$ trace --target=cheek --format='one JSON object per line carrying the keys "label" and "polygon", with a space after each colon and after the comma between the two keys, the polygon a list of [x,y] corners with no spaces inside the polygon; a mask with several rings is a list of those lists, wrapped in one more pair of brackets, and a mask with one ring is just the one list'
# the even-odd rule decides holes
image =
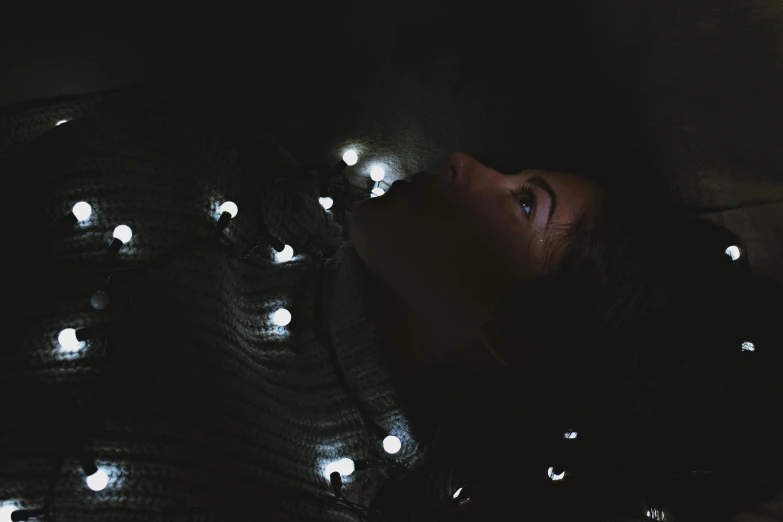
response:
{"label": "cheek", "polygon": [[495,301],[511,285],[531,269],[523,223],[503,201],[482,201],[478,198],[465,199],[433,198],[428,205],[421,206],[415,198],[403,198],[409,194],[400,194],[394,200],[365,202],[365,207],[354,213],[354,242],[357,250],[374,275],[412,306],[422,308],[423,314],[446,313],[453,317],[479,313],[479,308]]}
{"label": "cheek", "polygon": [[527,241],[518,219],[504,208],[473,205],[453,209],[450,213],[446,209],[426,227],[418,237],[428,280],[418,282],[423,286],[429,287],[445,302],[457,302],[464,311],[473,305],[482,306],[492,303],[504,293],[510,285],[522,278],[532,270]]}
{"label": "cheek", "polygon": [[503,201],[494,200],[481,205],[470,206],[462,215],[465,219],[455,219],[455,233],[470,240],[472,254],[476,263],[493,267],[495,271],[505,274],[516,271],[528,261],[531,231],[528,221],[523,217],[515,212],[516,208]]}

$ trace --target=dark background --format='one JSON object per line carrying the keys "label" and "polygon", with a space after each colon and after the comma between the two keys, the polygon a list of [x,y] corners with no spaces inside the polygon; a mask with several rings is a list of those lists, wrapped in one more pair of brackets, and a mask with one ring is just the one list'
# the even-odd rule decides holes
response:
{"label": "dark background", "polygon": [[[376,160],[388,165],[387,181],[416,171],[440,169],[448,153],[459,149],[498,167],[526,168],[529,156],[554,145],[575,142],[596,144],[594,164],[604,164],[610,180],[639,187],[660,187],[666,200],[724,224],[744,238],[755,271],[783,279],[783,103],[783,4],[776,1],[601,0],[578,2],[573,0],[416,2],[308,1],[252,4],[230,0],[200,6],[195,3],[114,3],[93,1],[14,5],[5,10],[0,45],[0,104],[156,82],[176,82],[217,92],[260,114],[300,162],[333,162],[347,145],[359,146],[367,170]],[[640,152],[635,162],[625,160],[625,147]]]}

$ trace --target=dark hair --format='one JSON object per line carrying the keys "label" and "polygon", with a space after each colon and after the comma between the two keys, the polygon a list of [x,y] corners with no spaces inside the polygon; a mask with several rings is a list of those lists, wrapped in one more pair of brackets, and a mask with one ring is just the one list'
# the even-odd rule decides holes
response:
{"label": "dark hair", "polygon": [[[538,347],[536,367],[523,371],[429,372],[411,384],[413,431],[429,442],[426,463],[385,488],[373,506],[388,515],[378,520],[405,521],[530,519],[538,522],[656,520],[661,512],[669,522],[729,520],[737,511],[771,498],[783,485],[777,468],[782,459],[776,413],[783,402],[778,372],[781,349],[772,327],[782,314],[780,285],[751,275],[742,242],[730,232],[701,218],[677,216],[662,206],[641,205],[629,198],[611,197],[595,220],[581,222],[562,233],[567,245],[561,266],[548,277],[528,283],[510,292],[497,313],[532,327],[533,345]],[[736,262],[725,251],[732,244],[740,248],[741,256]],[[549,473],[566,472],[564,480],[551,480]],[[563,437],[570,430],[576,430],[576,438]],[[453,493],[462,486],[461,496],[454,500]]]}

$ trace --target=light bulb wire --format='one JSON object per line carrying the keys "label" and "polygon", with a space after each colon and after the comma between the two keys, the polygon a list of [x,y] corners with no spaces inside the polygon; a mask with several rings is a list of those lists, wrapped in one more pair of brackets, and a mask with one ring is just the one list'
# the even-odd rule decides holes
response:
{"label": "light bulb wire", "polygon": [[[108,275],[102,286],[107,289],[114,281],[124,277],[137,276],[149,269],[156,268],[197,247],[218,247],[230,257],[245,261],[258,246],[271,237],[265,227],[261,227],[265,235],[242,254],[238,254],[232,245],[221,242],[219,236],[214,235],[192,238],[176,246],[171,250],[153,260],[125,262],[114,257],[108,267],[105,261],[97,264],[83,258],[72,261],[58,260],[50,249],[47,257],[53,268],[83,275]],[[365,425],[368,437],[372,440],[373,435],[385,431],[373,421],[361,405],[346,380],[327,332],[321,328],[320,322],[316,321],[316,327],[330,355],[330,360],[341,383],[350,399],[356,407]],[[51,513],[51,520],[56,521],[55,491],[66,453],[71,449],[78,446],[80,432],[75,432],[62,441],[56,464],[53,468],[44,513]],[[324,495],[317,495],[301,490],[277,490],[268,500],[273,503],[279,501],[281,497],[317,499],[322,502],[341,506],[355,513],[381,512],[354,504],[343,497],[339,499]],[[96,381],[96,390],[92,399],[85,406],[81,416],[89,418],[88,412],[97,408],[101,390],[113,356],[112,344],[108,337],[104,343],[101,378]],[[336,199],[336,219],[342,226],[350,194],[353,189],[366,198],[366,190],[349,184],[344,174],[339,172],[342,181],[341,194]],[[319,273],[321,292],[317,292],[319,300],[323,290],[322,277],[328,255],[308,246],[299,249],[319,260]],[[399,462],[386,460],[382,455],[376,461],[362,464],[361,470],[373,467],[384,468],[389,466],[394,470],[405,469]],[[168,516],[187,515],[197,510],[210,510],[210,505],[181,510],[160,512]],[[277,183],[287,180],[289,175],[260,184],[260,190],[271,188]],[[125,302],[129,318],[133,312],[132,299],[126,296]],[[326,180],[324,186],[328,187],[330,169],[321,167],[321,174]],[[258,496],[254,495],[247,503],[258,506]],[[85,422],[74,423],[84,431],[89,423]],[[241,506],[241,497],[228,506],[233,507]],[[378,439],[369,445],[377,452]],[[117,291],[113,291],[112,297],[123,296]],[[211,506],[217,509],[227,509],[219,506]],[[730,478],[719,477],[724,481]],[[695,477],[689,477],[689,483]],[[366,516],[359,515],[365,521]]]}
{"label": "light bulb wire", "polygon": [[[158,268],[198,247],[217,246],[234,258],[246,261],[259,245],[272,236],[263,226],[263,236],[251,247],[239,254],[232,246],[220,243],[220,234],[195,237],[181,243],[152,260],[136,261],[124,264],[114,256],[96,263],[83,258],[67,261],[59,259],[48,248],[48,259],[53,268],[79,275],[93,275],[98,274],[106,276],[99,288],[110,293],[112,300],[122,304],[122,318],[118,323],[120,331],[132,323],[138,312],[132,297],[121,291],[120,280],[139,276],[150,269]],[[55,498],[57,486],[67,454],[76,450],[82,459],[87,458],[85,450],[80,447],[84,437],[97,418],[98,405],[116,359],[116,348],[109,335],[105,335],[100,361],[100,371],[93,390],[85,404],[73,429],[62,439],[56,460],[51,473],[43,511],[44,516],[56,522],[57,514]],[[318,260],[319,267],[316,318],[313,324],[327,351],[334,371],[350,400],[359,413],[368,438],[368,445],[376,458],[369,461],[365,460],[362,469],[373,468],[391,468],[395,475],[406,466],[400,461],[387,459],[378,451],[379,441],[378,437],[389,433],[372,420],[348,383],[327,330],[321,324],[323,305],[323,285],[326,261],[330,258],[323,251],[306,248],[299,248]],[[276,489],[269,499],[275,503],[284,497],[302,500],[306,498],[319,500],[323,503],[338,505],[347,509],[363,520],[368,520],[369,513],[383,514],[377,510],[351,502],[343,495],[339,498],[326,495],[316,495],[299,489]],[[160,513],[172,516],[235,508],[241,505],[241,497],[230,504],[192,507],[185,510],[160,510]],[[290,178],[286,176],[261,184],[260,190],[268,190],[280,182]],[[343,196],[352,188],[346,176],[340,171]],[[336,218],[341,225],[344,217],[345,205],[341,205],[342,210]],[[255,494],[248,503],[258,507],[258,498]],[[321,176],[328,177],[331,171],[321,169]],[[345,199],[338,196],[338,201]]]}
{"label": "light bulb wire", "polygon": [[[57,483],[61,473],[63,464],[67,454],[72,451],[77,450],[80,455],[80,459],[86,458],[86,452],[80,446],[83,438],[95,420],[99,402],[109,378],[112,365],[115,361],[117,351],[110,335],[103,336],[103,350],[99,358],[100,367],[98,377],[95,382],[93,390],[84,405],[76,422],[72,423],[73,429],[62,438],[56,461],[51,473],[48,488],[48,492],[44,507],[44,512],[51,512],[53,521],[56,522],[56,505],[54,501]],[[118,302],[125,305],[120,320],[114,323],[114,331],[129,323],[134,315],[133,301],[132,297],[112,289],[111,293],[113,302]],[[104,291],[114,286],[113,275],[109,275],[101,286]]]}

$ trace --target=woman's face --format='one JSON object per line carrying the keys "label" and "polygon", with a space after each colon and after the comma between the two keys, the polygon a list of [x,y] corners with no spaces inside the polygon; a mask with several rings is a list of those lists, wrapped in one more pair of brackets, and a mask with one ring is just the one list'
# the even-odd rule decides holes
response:
{"label": "woman's face", "polygon": [[395,295],[401,304],[410,308],[417,317],[451,327],[474,328],[490,319],[499,300],[519,281],[546,275],[556,267],[559,256],[556,244],[549,259],[547,255],[547,240],[561,228],[578,220],[582,213],[595,214],[604,195],[601,188],[585,179],[568,173],[531,170],[505,176],[460,152],[449,157],[443,172],[436,175],[419,174],[410,183],[394,185],[384,196],[364,200],[353,211],[351,231],[355,249],[379,283]]}

